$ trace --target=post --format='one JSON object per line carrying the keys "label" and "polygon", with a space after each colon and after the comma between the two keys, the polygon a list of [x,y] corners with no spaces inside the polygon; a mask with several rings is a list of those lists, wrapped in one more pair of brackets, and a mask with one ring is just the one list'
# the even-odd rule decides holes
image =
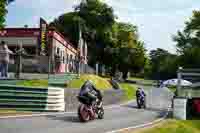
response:
{"label": "post", "polygon": [[49,54],[48,57],[48,81],[50,78],[51,68],[51,64],[50,66],[51,62],[51,58]]}
{"label": "post", "polygon": [[102,65],[102,75],[105,76],[105,65]]}
{"label": "post", "polygon": [[177,77],[178,77],[177,90],[177,95],[180,94],[181,84],[181,77],[182,79],[181,74],[182,67],[179,67],[178,70]]}
{"label": "post", "polygon": [[49,43],[49,39],[47,42],[48,46],[48,51],[47,49],[48,53],[47,51],[48,55],[48,80],[50,78],[51,70],[52,66],[51,68],[52,55],[52,52],[50,52],[51,48],[51,44]]}
{"label": "post", "polygon": [[98,75],[98,65],[100,64],[96,63],[96,75]]}
{"label": "post", "polygon": [[81,72],[80,68],[81,70],[80,66],[81,68],[81,63],[79,59],[78,66],[78,77],[80,77],[80,70]]}
{"label": "post", "polygon": [[20,78],[20,74],[22,69],[22,64],[21,60],[22,56],[21,58],[23,51],[23,47],[22,42],[18,42],[18,45],[19,49],[17,50],[16,61],[16,72],[15,76],[18,80]]}

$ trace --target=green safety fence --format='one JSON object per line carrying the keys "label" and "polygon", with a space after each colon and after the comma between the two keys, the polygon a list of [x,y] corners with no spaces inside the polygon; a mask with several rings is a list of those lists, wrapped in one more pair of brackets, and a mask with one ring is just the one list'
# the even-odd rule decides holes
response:
{"label": "green safety fence", "polygon": [[11,85],[0,85],[0,109],[10,109],[32,111],[64,111],[65,107],[64,96],[64,89],[60,88],[55,88],[49,87],[45,88],[33,87],[26,87]]}

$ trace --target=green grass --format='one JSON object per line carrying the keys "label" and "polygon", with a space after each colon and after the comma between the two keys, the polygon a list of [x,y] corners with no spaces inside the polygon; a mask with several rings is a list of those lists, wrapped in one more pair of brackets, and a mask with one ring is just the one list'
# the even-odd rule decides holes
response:
{"label": "green grass", "polygon": [[[91,80],[92,80],[95,85],[98,89],[106,90],[107,89],[111,89],[112,87],[112,85],[108,82],[108,78],[104,78],[94,75],[82,74],[84,75],[81,75],[79,79],[75,79],[70,81],[68,85],[67,84],[66,82],[66,86],[69,88],[80,88],[86,80],[90,79]],[[19,86],[32,87],[48,87],[48,80],[27,80],[23,81],[20,81],[15,84]]]}
{"label": "green grass", "polygon": [[135,85],[127,83],[121,83],[119,84],[122,90],[123,89],[125,92],[124,100],[128,100],[135,99],[135,97],[136,89],[137,89]]}
{"label": "green grass", "polygon": [[31,112],[27,112],[12,110],[4,109],[0,109],[0,116],[11,116],[24,115],[31,114]]}
{"label": "green grass", "polygon": [[156,83],[156,81],[152,80],[145,79],[143,78],[131,77],[129,78],[128,79],[128,80],[139,81],[144,85],[152,85]]}
{"label": "green grass", "polygon": [[177,120],[173,120],[169,119],[171,120],[166,120],[166,121],[159,125],[149,129],[145,129],[140,131],[132,132],[133,133],[200,133],[200,120],[193,120],[183,121]]}
{"label": "green grass", "polygon": [[177,87],[175,86],[172,86],[168,87],[172,92],[175,92]]}
{"label": "green grass", "polygon": [[20,81],[16,83],[16,85],[28,87],[48,87],[48,80],[26,80],[24,81]]}
{"label": "green grass", "polygon": [[104,90],[111,89],[112,87],[112,85],[108,82],[107,78],[104,78],[94,75],[82,74],[84,75],[81,75],[79,79],[75,79],[69,82],[68,87],[69,88],[79,88],[83,85],[86,80],[90,80],[93,81],[94,85],[99,89]]}
{"label": "green grass", "polygon": [[139,81],[144,80],[144,78],[132,77],[127,78],[130,80],[135,80]]}

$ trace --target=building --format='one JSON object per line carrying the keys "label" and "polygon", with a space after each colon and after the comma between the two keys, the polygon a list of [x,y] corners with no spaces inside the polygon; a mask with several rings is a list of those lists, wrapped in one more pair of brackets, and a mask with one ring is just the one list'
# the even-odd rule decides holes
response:
{"label": "building", "polygon": [[[72,72],[74,72],[77,67],[77,63],[79,62],[79,59],[88,59],[83,55],[80,56],[81,51],[83,51],[83,49],[75,48],[73,44],[70,43],[70,41],[55,29],[51,28],[49,28],[47,23],[42,19],[40,21],[40,27],[38,28],[5,28],[0,30],[0,41],[5,41],[8,45],[9,49],[13,51],[14,52],[16,48],[20,45],[22,45],[22,46],[28,54],[37,57],[45,56],[48,57],[48,55],[51,59],[51,64],[55,64],[56,60],[57,61],[56,57],[58,56],[60,60],[59,59],[60,62],[58,66],[53,66],[52,71],[59,73]],[[87,61],[83,60],[84,63],[87,63]],[[48,64],[48,62],[45,63]]]}

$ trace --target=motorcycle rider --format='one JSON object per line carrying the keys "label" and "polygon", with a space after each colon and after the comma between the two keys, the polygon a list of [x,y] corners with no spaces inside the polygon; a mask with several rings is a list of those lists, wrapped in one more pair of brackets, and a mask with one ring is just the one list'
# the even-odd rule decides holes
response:
{"label": "motorcycle rider", "polygon": [[79,96],[83,96],[87,98],[87,103],[89,106],[93,104],[95,102],[97,102],[97,106],[100,107],[102,104],[102,96],[101,92],[97,89],[96,88],[93,84],[94,83],[90,80],[87,80],[82,86],[79,93]]}
{"label": "motorcycle rider", "polygon": [[145,98],[146,95],[143,89],[141,88],[143,87],[138,87],[137,91],[136,89],[136,93],[137,105],[141,104],[139,102],[139,101],[141,98]]}

